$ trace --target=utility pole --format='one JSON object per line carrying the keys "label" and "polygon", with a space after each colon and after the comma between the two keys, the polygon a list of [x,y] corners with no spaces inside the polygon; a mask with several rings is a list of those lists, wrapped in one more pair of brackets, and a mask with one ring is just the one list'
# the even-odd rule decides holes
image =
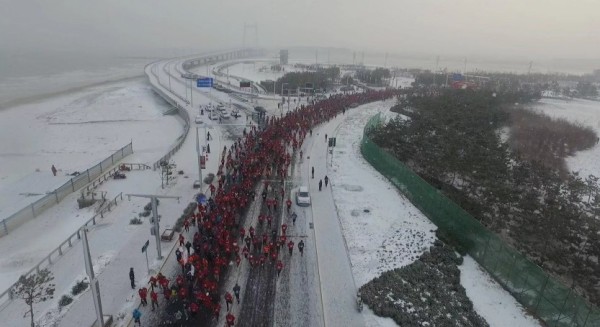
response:
{"label": "utility pole", "polygon": [[90,253],[89,247],[88,236],[87,238],[88,227],[86,226],[81,228],[80,232],[82,235],[82,239],[84,255],[84,261],[87,274],[90,280],[90,284],[92,291],[92,295],[94,302],[95,309],[97,318],[94,324],[94,326],[104,327],[104,318],[102,308],[99,285],[99,281],[96,278],[93,270],[93,266]]}
{"label": "utility pole", "polygon": [[[196,142],[198,166],[199,177],[200,191],[201,193],[202,191],[202,183],[203,185],[202,177],[201,158],[201,154],[199,142],[199,130],[197,126],[196,129]],[[205,133],[204,132],[206,138],[206,131]]]}
{"label": "utility pole", "polygon": [[160,244],[160,229],[158,216],[157,211],[157,199],[162,198],[177,199],[179,202],[180,196],[165,196],[157,195],[135,194],[127,194],[128,198],[135,197],[149,198],[151,199],[153,219],[154,225],[154,233],[156,241],[157,253],[157,260],[163,260]]}

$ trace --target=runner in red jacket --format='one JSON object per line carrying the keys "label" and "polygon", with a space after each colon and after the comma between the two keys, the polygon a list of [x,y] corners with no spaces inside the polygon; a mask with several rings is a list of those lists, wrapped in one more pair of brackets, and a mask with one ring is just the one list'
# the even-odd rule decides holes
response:
{"label": "runner in red jacket", "polygon": [[233,314],[229,313],[226,316],[226,318],[227,326],[230,327],[234,325],[235,323],[235,316]]}

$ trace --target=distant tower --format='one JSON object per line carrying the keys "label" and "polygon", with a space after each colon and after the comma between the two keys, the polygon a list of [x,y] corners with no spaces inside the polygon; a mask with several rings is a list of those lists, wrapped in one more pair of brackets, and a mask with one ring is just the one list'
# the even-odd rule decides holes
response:
{"label": "distant tower", "polygon": [[280,64],[282,65],[286,65],[288,64],[288,60],[289,54],[288,50],[280,50]]}
{"label": "distant tower", "polygon": [[356,65],[356,52],[353,52],[353,65]]}
{"label": "distant tower", "polygon": [[[248,23],[244,23],[243,45],[243,48],[245,48],[248,46],[254,47],[254,48],[258,47],[258,37],[257,24],[255,23],[252,24]],[[253,31],[254,33],[254,38],[252,44],[247,44],[247,38],[248,30]]]}

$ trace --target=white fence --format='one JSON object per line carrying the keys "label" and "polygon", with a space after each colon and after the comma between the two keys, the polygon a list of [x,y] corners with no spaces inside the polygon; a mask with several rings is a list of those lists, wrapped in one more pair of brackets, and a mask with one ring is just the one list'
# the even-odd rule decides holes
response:
{"label": "white fence", "polygon": [[58,203],[68,195],[85,186],[109,169],[116,163],[129,154],[133,153],[132,143],[129,143],[98,164],[90,168],[78,175],[73,177],[67,182],[53,191],[47,194],[33,203],[23,208],[17,212],[4,219],[0,223],[0,237],[4,236],[21,225],[37,216],[43,211],[53,205]]}

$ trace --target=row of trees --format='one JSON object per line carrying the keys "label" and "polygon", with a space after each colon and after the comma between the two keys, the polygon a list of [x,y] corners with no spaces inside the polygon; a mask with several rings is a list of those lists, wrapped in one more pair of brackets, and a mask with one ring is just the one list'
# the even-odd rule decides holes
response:
{"label": "row of trees", "polygon": [[391,77],[390,70],[385,68],[378,67],[372,70],[363,68],[356,71],[355,78],[366,84],[370,85],[381,86],[387,85],[386,80]]}
{"label": "row of trees", "polygon": [[316,89],[327,89],[340,77],[340,71],[339,67],[331,67],[327,68],[323,68],[316,71],[298,72],[289,72],[274,82],[276,86],[273,86],[273,81],[261,81],[260,84],[268,90],[275,90],[276,93],[281,93],[283,88],[283,95],[287,95],[288,90],[293,94],[299,89],[305,88],[309,85]]}
{"label": "row of trees", "polygon": [[[393,120],[383,127],[373,131],[371,137],[380,146],[386,149],[492,230],[548,271],[570,283],[596,304],[600,304],[600,235],[600,226],[594,217],[600,214],[600,190],[595,176],[584,177],[558,169],[526,156],[522,149],[513,149],[501,139],[500,129],[511,126],[512,105],[516,102],[524,103],[536,97],[530,93],[494,93],[486,91],[454,90],[443,90],[427,95],[409,94],[401,98],[393,110],[401,113],[409,118]],[[532,133],[529,138],[535,138],[540,136]]]}

